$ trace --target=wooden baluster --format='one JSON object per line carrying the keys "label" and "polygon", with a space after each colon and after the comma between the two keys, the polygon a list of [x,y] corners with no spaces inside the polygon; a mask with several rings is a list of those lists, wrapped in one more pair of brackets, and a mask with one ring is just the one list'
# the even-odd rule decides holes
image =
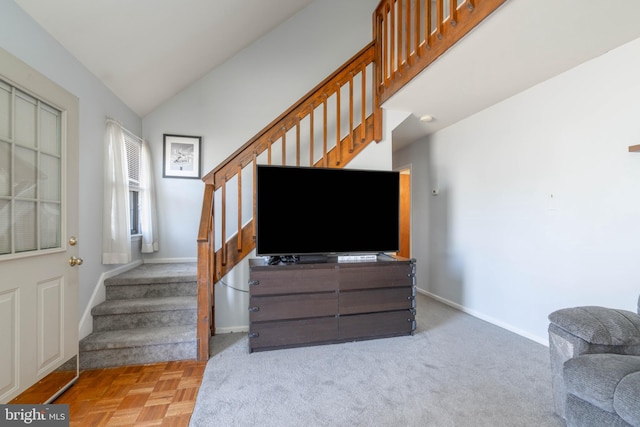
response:
{"label": "wooden baluster", "polygon": [[[217,271],[215,243],[215,217],[214,213],[215,209],[215,205],[212,198],[211,205],[211,219],[208,246],[207,269],[209,270],[208,285],[208,303],[199,298],[198,303],[198,308],[202,304],[210,304],[211,309],[209,312],[209,307],[203,307],[197,311],[203,310],[207,310],[209,317],[209,330],[211,335],[215,336],[215,299],[214,286],[218,278],[215,277],[220,273]],[[205,356],[204,349],[200,353],[204,359],[208,359],[208,348]],[[214,189],[211,197],[213,198],[215,194]],[[199,265],[198,268],[202,268]]]}
{"label": "wooden baluster", "polygon": [[272,143],[273,143],[271,138],[269,138],[268,143],[268,155],[267,164],[270,165],[272,164]]}
{"label": "wooden baluster", "polygon": [[449,5],[450,11],[450,23],[454,28],[457,24],[458,19],[457,14],[457,0],[450,0],[450,7]]}
{"label": "wooden baluster", "polygon": [[379,40],[377,40],[376,53],[376,57],[379,61],[379,65],[376,70],[377,77],[376,81],[382,86],[386,85],[387,73],[387,32],[386,25],[387,21],[386,16],[386,4],[381,11],[380,15],[378,16],[379,26]]}
{"label": "wooden baluster", "polygon": [[254,244],[256,239],[257,215],[257,190],[256,192],[257,186],[257,154],[254,150],[252,163],[253,167],[253,194],[252,198],[253,202],[253,213],[252,218],[253,238]]}
{"label": "wooden baluster", "polygon": [[315,132],[314,127],[315,126],[314,121],[314,117],[315,107],[313,103],[311,105],[310,115],[309,113],[310,122],[309,127],[310,125],[310,153],[309,166],[313,166],[314,164],[314,136]]}
{"label": "wooden baluster", "polygon": [[328,135],[327,120],[328,109],[327,106],[327,98],[326,93],[323,100],[323,158],[323,167],[327,167],[328,161],[328,143],[327,139]]}
{"label": "wooden baluster", "polygon": [[352,71],[349,75],[349,152],[351,153],[355,150],[354,143],[354,106],[353,75]]}
{"label": "wooden baluster", "polygon": [[366,137],[366,115],[367,105],[366,98],[367,100],[366,77],[366,64],[363,64],[361,70],[361,115],[361,129],[360,133],[361,137],[361,142],[364,142]]}
{"label": "wooden baluster", "polygon": [[341,87],[338,83],[336,94],[336,151],[337,149],[336,165],[340,164],[342,159],[341,156]]}
{"label": "wooden baluster", "polygon": [[394,59],[396,57],[395,48],[396,20],[395,15],[395,6],[396,0],[393,0],[391,6],[390,29],[390,38],[391,36],[390,45],[390,50],[389,54],[390,58],[389,62],[391,67],[390,72],[390,77],[395,76]]}
{"label": "wooden baluster", "polygon": [[443,38],[444,22],[444,0],[436,0],[437,8],[437,36],[440,40],[441,39]]}
{"label": "wooden baluster", "polygon": [[300,167],[300,143],[301,145],[300,138],[300,119],[296,117],[296,166]]}
{"label": "wooden baluster", "polygon": [[405,36],[404,35],[405,42],[405,60],[408,66],[410,64],[411,52],[411,0],[404,0],[406,9],[405,14],[405,32],[404,30]]}
{"label": "wooden baluster", "polygon": [[380,98],[380,93],[375,86],[375,80],[373,83],[372,92],[371,113],[373,125],[372,133],[372,139],[378,142],[382,141],[382,124],[383,118],[381,105]]}
{"label": "wooden baluster", "polygon": [[237,189],[238,193],[237,208],[237,251],[240,252],[242,251],[242,198],[242,165],[241,162],[238,166],[237,177]]}
{"label": "wooden baluster", "polygon": [[209,248],[209,265],[208,265],[210,272],[210,291],[213,292],[213,286],[217,280],[215,277],[217,266],[215,262],[215,252],[216,254],[215,245],[215,186],[212,182],[211,187],[211,201],[210,222],[208,226],[209,230],[209,240],[208,244]]}
{"label": "wooden baluster", "polygon": [[425,47],[428,51],[431,47],[431,43],[432,23],[432,15],[433,13],[431,0],[423,0],[425,5]]}
{"label": "wooden baluster", "polygon": [[415,50],[414,52],[416,56],[419,56],[419,49],[421,40],[420,39],[420,0],[414,0],[414,39],[414,44]]}
{"label": "wooden baluster", "polygon": [[403,50],[402,46],[403,38],[403,9],[402,4],[403,0],[397,0],[396,5],[397,11],[396,26],[397,24],[396,32],[397,38],[396,42],[397,46],[396,67],[396,70],[400,71],[402,67],[402,60]]}
{"label": "wooden baluster", "polygon": [[221,211],[221,265],[226,267],[227,261],[226,238],[226,188],[227,178],[224,176],[221,189],[222,194]]}
{"label": "wooden baluster", "polygon": [[387,4],[387,8],[383,17],[383,44],[382,49],[383,65],[382,74],[384,86],[388,85],[391,75],[391,58],[390,43],[389,24],[390,20],[389,16],[390,14],[390,10]]}
{"label": "wooden baluster", "polygon": [[286,165],[287,164],[286,159],[286,128],[284,127],[282,127],[282,138],[281,136],[282,142],[282,165]]}
{"label": "wooden baluster", "polygon": [[386,84],[387,78],[387,35],[386,22],[384,14],[385,10],[379,18],[381,35],[380,33],[380,41],[377,47],[377,55],[380,55],[379,62],[380,66],[377,69],[378,78],[375,80],[383,86],[387,85]]}

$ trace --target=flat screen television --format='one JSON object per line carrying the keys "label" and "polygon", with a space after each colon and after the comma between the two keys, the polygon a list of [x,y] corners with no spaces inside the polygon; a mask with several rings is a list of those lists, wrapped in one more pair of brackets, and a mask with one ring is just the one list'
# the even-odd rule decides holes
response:
{"label": "flat screen television", "polygon": [[257,210],[256,237],[256,253],[260,256],[280,256],[370,254],[399,251],[399,172],[385,171],[258,165],[256,183]]}

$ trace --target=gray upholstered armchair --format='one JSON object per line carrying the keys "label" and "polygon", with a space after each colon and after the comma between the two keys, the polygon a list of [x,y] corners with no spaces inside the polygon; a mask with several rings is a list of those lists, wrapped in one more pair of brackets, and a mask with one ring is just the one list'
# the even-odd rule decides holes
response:
{"label": "gray upholstered armchair", "polygon": [[567,426],[640,426],[640,299],[638,299],[638,314],[630,311],[591,306],[560,309],[550,314],[549,337],[554,396],[556,412],[567,421]]}

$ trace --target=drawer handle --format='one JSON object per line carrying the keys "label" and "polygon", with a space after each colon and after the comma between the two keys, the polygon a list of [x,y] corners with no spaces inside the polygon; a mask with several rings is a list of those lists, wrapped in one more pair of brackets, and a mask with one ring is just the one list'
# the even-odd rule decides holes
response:
{"label": "drawer handle", "polygon": [[259,307],[255,306],[251,307],[249,307],[248,311],[251,312],[257,312],[261,309]]}
{"label": "drawer handle", "polygon": [[259,333],[253,332],[252,332],[248,334],[248,337],[251,338],[257,338],[259,337]]}
{"label": "drawer handle", "polygon": [[260,281],[258,280],[250,280],[249,283],[250,286],[255,286],[259,285]]}

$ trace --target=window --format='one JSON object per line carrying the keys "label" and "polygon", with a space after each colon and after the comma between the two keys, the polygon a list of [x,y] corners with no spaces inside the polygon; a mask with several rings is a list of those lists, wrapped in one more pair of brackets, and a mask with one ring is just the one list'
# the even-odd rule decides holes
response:
{"label": "window", "polygon": [[41,251],[61,248],[63,209],[62,173],[64,161],[63,140],[63,120],[61,111],[5,82],[0,79],[0,255],[37,254]]}
{"label": "window", "polygon": [[151,253],[158,250],[157,233],[157,222],[155,216],[155,200],[148,144],[130,132],[124,129],[120,123],[113,119],[107,117],[105,136],[105,186],[103,212],[103,241],[102,264],[125,264],[131,262],[132,233],[140,237],[135,239],[141,241],[141,253]]}
{"label": "window", "polygon": [[126,131],[124,132],[127,163],[130,209],[130,213],[131,235],[136,235],[141,234],[140,219],[140,180],[142,140]]}

